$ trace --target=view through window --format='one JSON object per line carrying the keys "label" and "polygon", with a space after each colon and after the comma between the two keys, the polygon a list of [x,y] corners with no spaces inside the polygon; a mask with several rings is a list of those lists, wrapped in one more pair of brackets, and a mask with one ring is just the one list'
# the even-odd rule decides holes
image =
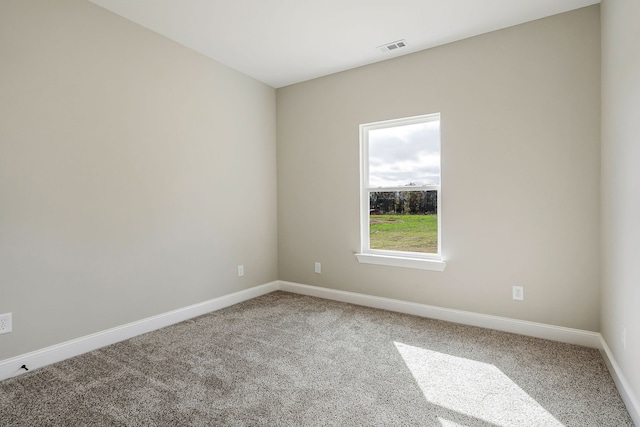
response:
{"label": "view through window", "polygon": [[363,252],[387,254],[409,256],[439,256],[440,252],[440,126],[440,113],[361,125],[362,169],[362,230]]}

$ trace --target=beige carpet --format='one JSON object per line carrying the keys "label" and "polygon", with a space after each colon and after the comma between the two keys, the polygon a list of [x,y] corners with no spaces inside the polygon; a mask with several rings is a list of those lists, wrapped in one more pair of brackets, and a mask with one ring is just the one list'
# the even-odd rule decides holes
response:
{"label": "beige carpet", "polygon": [[105,348],[0,383],[0,426],[79,426],[83,425],[156,426],[192,425],[197,426],[318,426],[383,425],[457,427],[462,426],[633,426],[598,350],[324,300],[282,292],[277,292]]}

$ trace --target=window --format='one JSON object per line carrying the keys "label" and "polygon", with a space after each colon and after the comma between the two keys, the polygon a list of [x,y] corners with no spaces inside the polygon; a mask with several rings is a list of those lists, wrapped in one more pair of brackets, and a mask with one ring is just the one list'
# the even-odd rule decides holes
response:
{"label": "window", "polygon": [[440,113],[419,116],[360,125],[361,171],[361,252],[357,255],[359,262],[443,271],[446,264],[441,260],[441,209],[440,136]]}

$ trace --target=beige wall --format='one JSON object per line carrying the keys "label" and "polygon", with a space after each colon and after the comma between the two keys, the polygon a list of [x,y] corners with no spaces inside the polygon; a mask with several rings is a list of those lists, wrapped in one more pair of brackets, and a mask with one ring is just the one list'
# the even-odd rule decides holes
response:
{"label": "beige wall", "polygon": [[[600,51],[599,6],[593,6],[277,90],[278,166],[279,275],[282,280],[588,330],[599,331],[599,259]],[[442,112],[442,165],[443,255],[449,263],[444,273],[360,264],[352,254],[359,249],[359,175],[358,124],[434,112]],[[511,301],[511,285],[525,285],[525,302]],[[322,275],[314,274],[314,261],[322,262]]]}
{"label": "beige wall", "polygon": [[[0,335],[0,360],[277,279],[275,90],[83,0],[0,1],[0,313],[13,312],[13,333]],[[236,264],[245,264],[246,277],[236,278]]]}
{"label": "beige wall", "polygon": [[[278,203],[276,212],[276,91],[82,0],[0,2],[0,313],[13,312],[14,332],[0,336],[0,360],[57,343],[280,278],[286,280],[466,310],[599,331],[599,135],[600,131],[599,8],[594,6],[278,90]],[[449,265],[443,273],[358,264],[352,253],[358,249],[358,124],[439,111],[443,116],[443,251]],[[512,284],[525,285],[525,302],[511,301]],[[236,264],[245,264],[246,277],[236,278]],[[313,274],[314,260],[324,263],[322,275]]]}
{"label": "beige wall", "polygon": [[[602,233],[603,249],[602,290],[602,332],[637,399],[640,395],[640,370],[637,365],[640,358],[640,226],[638,222],[640,217],[640,55],[639,49],[640,31],[638,20],[640,13],[640,3],[636,0],[603,0],[602,5]],[[627,342],[626,349],[622,345],[622,326],[626,327]]]}

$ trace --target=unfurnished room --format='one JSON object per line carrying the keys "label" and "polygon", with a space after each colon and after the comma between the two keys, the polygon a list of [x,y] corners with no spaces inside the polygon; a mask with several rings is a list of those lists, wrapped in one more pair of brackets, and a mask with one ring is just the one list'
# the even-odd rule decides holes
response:
{"label": "unfurnished room", "polygon": [[322,426],[547,427],[640,425],[640,136],[640,0],[338,0],[314,1],[274,0],[0,0],[0,426],[112,425],[117,426]]}

